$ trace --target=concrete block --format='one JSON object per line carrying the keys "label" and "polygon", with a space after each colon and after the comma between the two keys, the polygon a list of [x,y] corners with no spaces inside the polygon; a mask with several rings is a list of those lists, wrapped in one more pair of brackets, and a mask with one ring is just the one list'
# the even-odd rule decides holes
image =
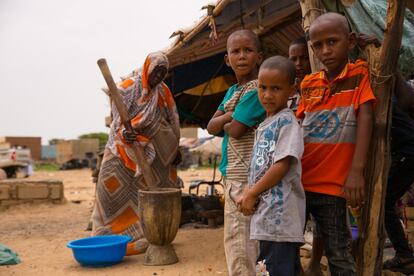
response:
{"label": "concrete block", "polygon": [[17,199],[17,187],[14,185],[10,185],[9,194],[11,199]]}
{"label": "concrete block", "polygon": [[22,202],[18,200],[1,200],[0,202],[0,206],[5,206],[16,205]]}
{"label": "concrete block", "polygon": [[1,185],[0,188],[0,200],[5,200],[10,198],[10,192],[9,194],[10,186],[6,185]]}
{"label": "concrete block", "polygon": [[51,199],[61,199],[63,196],[63,186],[59,185],[52,185],[48,188],[50,188],[50,193],[49,195]]}
{"label": "concrete block", "polygon": [[[36,199],[34,200],[30,200],[27,202],[36,203],[34,204],[38,203],[36,204],[43,203],[51,202],[47,199]],[[26,202],[28,201],[26,200],[25,200]]]}
{"label": "concrete block", "polygon": [[52,200],[50,201],[54,204],[60,204],[65,203],[65,202],[64,198],[59,199]]}
{"label": "concrete block", "polygon": [[47,185],[45,184],[28,184],[24,183],[26,184],[19,184],[17,188],[17,197],[20,199],[47,199],[49,194],[49,190]]}

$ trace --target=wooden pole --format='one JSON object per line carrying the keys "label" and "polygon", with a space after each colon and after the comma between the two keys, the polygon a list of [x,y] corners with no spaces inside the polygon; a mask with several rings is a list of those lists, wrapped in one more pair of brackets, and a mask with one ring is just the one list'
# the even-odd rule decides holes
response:
{"label": "wooden pole", "polygon": [[[119,94],[118,89],[114,81],[108,66],[106,60],[102,58],[97,61],[98,65],[107,84],[109,89],[109,94],[116,107],[121,119],[121,121],[124,126],[126,130],[132,132],[133,130],[127,108],[123,102],[121,97]],[[140,169],[147,187],[143,188],[150,188],[150,190],[154,190],[156,188],[155,183],[156,185],[155,177],[145,157],[144,150],[139,144],[140,143],[136,142],[130,146],[134,153],[136,159],[140,165]]]}
{"label": "wooden pole", "polygon": [[376,96],[375,119],[373,132],[366,170],[366,204],[363,210],[360,242],[357,255],[357,265],[358,275],[370,276],[381,274],[384,242],[384,204],[387,181],[388,177],[390,149],[389,144],[389,137],[391,121],[391,98],[394,85],[394,73],[396,69],[401,41],[406,0],[389,0],[383,44],[379,51],[375,51],[372,47],[368,49],[368,53],[371,73],[371,85]]}
{"label": "wooden pole", "polygon": [[[319,0],[300,0],[300,4],[302,13],[302,27],[307,37],[310,25],[316,18],[326,12],[323,6]],[[312,72],[320,71],[323,67],[322,63],[317,59],[310,45],[310,42],[308,42],[308,50],[309,56]]]}

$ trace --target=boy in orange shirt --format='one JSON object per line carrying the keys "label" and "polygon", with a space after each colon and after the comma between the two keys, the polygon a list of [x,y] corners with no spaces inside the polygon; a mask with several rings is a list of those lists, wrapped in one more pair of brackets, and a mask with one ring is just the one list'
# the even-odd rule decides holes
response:
{"label": "boy in orange shirt", "polygon": [[364,197],[364,178],[363,173],[366,163],[372,129],[373,116],[372,103],[376,101],[369,83],[368,67],[366,62],[358,60],[354,63],[348,61],[348,52],[356,45],[356,35],[350,31],[346,18],[340,14],[332,13],[327,13],[317,18],[311,25],[309,31],[309,36],[314,53],[327,69],[307,76],[303,80],[301,86],[302,98],[297,113],[298,118],[303,119],[302,124],[305,146],[302,162],[303,173],[302,180],[306,194],[307,213],[311,213],[319,227],[323,239],[331,273],[335,275],[356,275],[355,262],[350,252],[351,242],[351,236],[346,220],[346,206],[356,207],[362,204]]}

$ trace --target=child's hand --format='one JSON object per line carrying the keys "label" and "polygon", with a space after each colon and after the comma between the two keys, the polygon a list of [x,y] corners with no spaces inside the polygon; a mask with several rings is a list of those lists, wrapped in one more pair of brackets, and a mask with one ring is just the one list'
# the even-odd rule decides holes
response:
{"label": "child's hand", "polygon": [[349,173],[343,188],[345,198],[350,206],[354,208],[359,207],[363,204],[364,197],[364,193],[365,181],[362,170],[353,170],[351,169],[350,173]]}
{"label": "child's hand", "polygon": [[375,47],[379,47],[381,46],[381,42],[373,35],[369,35],[361,33],[360,33],[357,38],[357,40],[358,46],[362,48],[363,50],[367,45],[372,44],[374,44]]}
{"label": "child's hand", "polygon": [[229,111],[224,114],[226,117],[227,118],[227,122],[231,122],[232,121],[232,117],[233,111]]}
{"label": "child's hand", "polygon": [[236,204],[238,205],[238,210],[244,214],[242,215],[249,216],[253,214],[254,214],[257,197],[253,195],[253,194],[248,191],[250,191],[248,187],[246,187],[242,195],[236,200]]}

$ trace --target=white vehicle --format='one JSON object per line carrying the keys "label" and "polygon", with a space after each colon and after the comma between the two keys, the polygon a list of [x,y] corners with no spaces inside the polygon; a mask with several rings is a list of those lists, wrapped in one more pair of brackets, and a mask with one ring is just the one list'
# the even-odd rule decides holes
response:
{"label": "white vehicle", "polygon": [[19,169],[27,169],[31,166],[32,162],[30,149],[17,149],[11,148],[13,149],[0,149],[0,169],[3,169],[6,173],[8,178],[15,178]]}

